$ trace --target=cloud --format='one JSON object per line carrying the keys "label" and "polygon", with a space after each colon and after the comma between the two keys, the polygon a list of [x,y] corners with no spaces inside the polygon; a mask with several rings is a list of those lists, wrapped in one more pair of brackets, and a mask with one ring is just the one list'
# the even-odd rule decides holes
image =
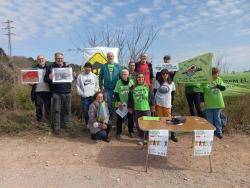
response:
{"label": "cloud", "polygon": [[[42,1],[28,0],[14,0],[12,1],[0,1],[0,11],[1,15],[0,22],[5,21],[9,19],[14,21],[13,26],[16,28],[12,31],[16,34],[14,35],[15,40],[24,40],[30,38],[46,36],[45,37],[55,36],[60,34],[64,34],[64,35],[76,25],[83,20],[87,20],[89,22],[98,23],[104,21],[110,17],[114,15],[112,7],[104,5],[98,2],[94,2],[91,0],[74,0],[70,1],[64,0],[60,0],[50,1],[46,0]],[[91,19],[87,18],[91,17]]]}

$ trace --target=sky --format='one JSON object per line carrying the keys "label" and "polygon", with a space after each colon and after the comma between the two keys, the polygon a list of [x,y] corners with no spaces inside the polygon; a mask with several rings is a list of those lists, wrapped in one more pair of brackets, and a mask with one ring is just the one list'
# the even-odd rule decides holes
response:
{"label": "sky", "polygon": [[87,32],[91,29],[96,31],[106,24],[114,24],[118,22],[126,26],[133,23],[138,20],[143,18],[148,27],[155,27],[160,29],[158,36],[148,51],[153,57],[152,61],[156,63],[162,62],[162,57],[167,54],[170,54],[174,62],[180,62],[185,60],[207,52],[212,52],[217,57],[222,57],[229,69],[237,71],[250,70],[250,0],[141,0],[55,0],[51,1],[47,0],[0,0],[0,46],[8,53],[6,30],[1,29],[6,26],[3,22],[8,19],[15,21],[12,23],[14,35],[13,36],[13,55],[18,55],[36,58],[37,54],[44,54],[48,60],[53,61],[53,54],[58,51],[64,52],[65,61],[78,64],[83,64],[83,57],[81,53],[77,53],[69,50],[81,45]]}

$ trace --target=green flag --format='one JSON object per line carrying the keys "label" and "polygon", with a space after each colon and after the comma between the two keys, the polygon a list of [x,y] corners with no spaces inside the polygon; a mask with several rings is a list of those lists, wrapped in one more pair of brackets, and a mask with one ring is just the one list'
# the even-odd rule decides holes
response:
{"label": "green flag", "polygon": [[185,61],[178,64],[179,66],[179,70],[176,74],[174,80],[175,82],[182,83],[194,83],[192,84],[199,83],[207,83],[211,81],[212,77],[212,53],[207,53],[202,55],[201,55]]}
{"label": "green flag", "polygon": [[224,96],[233,96],[237,95],[250,94],[250,72],[245,72],[247,73],[234,73],[221,75],[221,79],[222,77],[224,84],[225,82],[226,89],[223,93]]}

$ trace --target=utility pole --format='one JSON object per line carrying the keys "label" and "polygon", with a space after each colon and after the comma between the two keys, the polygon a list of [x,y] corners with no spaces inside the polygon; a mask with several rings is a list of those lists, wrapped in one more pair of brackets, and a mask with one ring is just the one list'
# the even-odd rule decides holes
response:
{"label": "utility pole", "polygon": [[8,48],[9,56],[12,56],[12,45],[11,36],[15,34],[11,32],[11,28],[12,29],[15,27],[11,27],[11,23],[14,21],[8,20],[6,22],[2,22],[7,25],[5,28],[2,28],[8,31],[6,32],[8,33],[4,34],[8,36]]}

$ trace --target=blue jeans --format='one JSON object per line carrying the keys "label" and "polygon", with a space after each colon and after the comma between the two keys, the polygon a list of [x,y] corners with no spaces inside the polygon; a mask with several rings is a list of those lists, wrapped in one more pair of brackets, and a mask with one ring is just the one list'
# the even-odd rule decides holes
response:
{"label": "blue jeans", "polygon": [[106,130],[102,130],[96,133],[97,138],[101,140],[106,140],[108,138],[109,132],[112,127],[112,123],[110,120],[107,126],[107,129]]}
{"label": "blue jeans", "polygon": [[221,109],[205,109],[205,111],[206,119],[212,124],[216,127],[216,131],[214,131],[218,134],[221,134],[222,132],[222,124],[220,116],[221,112]]}
{"label": "blue jeans", "polygon": [[88,123],[89,117],[88,115],[89,107],[92,101],[92,97],[81,97],[81,100],[83,112],[83,116],[85,121],[85,125],[89,124]]}
{"label": "blue jeans", "polygon": [[114,91],[111,89],[105,89],[104,93],[106,102],[108,103],[108,107],[109,111],[111,117],[112,115],[114,110],[113,109],[113,105],[112,105],[114,97]]}

